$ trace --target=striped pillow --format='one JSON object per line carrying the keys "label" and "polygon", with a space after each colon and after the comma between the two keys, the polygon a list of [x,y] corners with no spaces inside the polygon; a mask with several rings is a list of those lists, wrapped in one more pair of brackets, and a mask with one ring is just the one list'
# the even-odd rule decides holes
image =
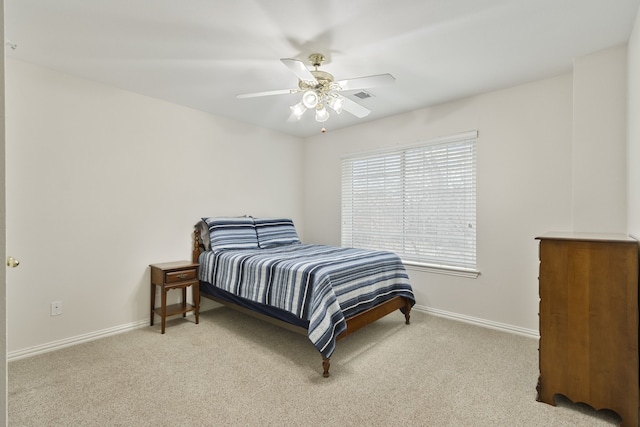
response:
{"label": "striped pillow", "polygon": [[297,244],[301,243],[296,232],[292,219],[280,218],[269,219],[259,218],[255,218],[254,220],[258,241],[259,247],[264,249],[283,245]]}
{"label": "striped pillow", "polygon": [[209,230],[209,235],[211,250],[236,249],[259,249],[257,236],[252,217],[229,217],[227,218],[202,218]]}

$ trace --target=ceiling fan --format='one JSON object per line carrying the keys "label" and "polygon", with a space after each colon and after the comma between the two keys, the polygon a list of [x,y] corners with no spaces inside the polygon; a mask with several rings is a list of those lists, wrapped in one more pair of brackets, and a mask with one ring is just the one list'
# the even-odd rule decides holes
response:
{"label": "ceiling fan", "polygon": [[324,54],[314,53],[309,56],[309,60],[315,69],[310,71],[300,59],[282,58],[281,62],[291,70],[298,78],[298,87],[293,89],[285,89],[236,95],[240,99],[284,94],[303,93],[302,98],[298,103],[290,107],[293,119],[299,120],[308,108],[315,110],[315,119],[319,122],[325,122],[329,117],[327,106],[339,114],[344,110],[359,118],[366,117],[372,111],[341,95],[339,92],[363,89],[393,83],[396,79],[390,74],[382,74],[336,81],[330,73],[318,69],[325,60]]}

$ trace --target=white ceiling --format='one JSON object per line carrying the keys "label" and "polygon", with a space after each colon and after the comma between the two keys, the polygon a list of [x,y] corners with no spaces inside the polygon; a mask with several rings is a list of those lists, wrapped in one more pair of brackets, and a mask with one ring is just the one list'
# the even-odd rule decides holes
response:
{"label": "white ceiling", "polygon": [[[192,108],[298,136],[308,136],[326,127],[328,131],[487,91],[510,86],[571,71],[573,58],[628,41],[640,0],[327,0],[323,1],[279,0],[5,0],[5,38],[18,45],[16,49],[6,48],[7,56]],[[373,112],[361,120],[345,112],[319,125],[308,111],[300,122],[289,121],[289,106],[296,103],[300,95],[292,94],[237,100],[236,94],[297,87],[297,77],[278,60],[282,58],[306,59],[313,52],[321,52],[328,58],[322,69],[333,74],[337,80],[390,72],[397,80],[393,85],[367,89],[374,97],[362,101],[352,95],[355,91],[344,93]]]}

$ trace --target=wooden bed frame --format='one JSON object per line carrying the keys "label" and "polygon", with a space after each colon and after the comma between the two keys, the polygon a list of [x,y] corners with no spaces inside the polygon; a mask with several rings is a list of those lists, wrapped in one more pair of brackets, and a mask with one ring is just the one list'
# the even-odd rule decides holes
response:
{"label": "wooden bed frame", "polygon": [[[346,330],[339,335],[336,339],[337,342],[358,330],[396,310],[402,310],[405,317],[405,324],[410,325],[410,312],[412,305],[409,299],[401,296],[397,296],[365,311],[355,315],[346,319]],[[308,332],[306,328],[296,326],[261,313],[258,313],[230,302],[226,301],[200,291],[200,295],[236,310],[284,328],[301,334],[307,336]],[[193,245],[192,258],[193,262],[198,262],[199,256],[204,249],[199,242],[199,229],[197,225],[193,235]],[[323,377],[329,377],[330,359],[323,357],[322,365],[323,367]]]}

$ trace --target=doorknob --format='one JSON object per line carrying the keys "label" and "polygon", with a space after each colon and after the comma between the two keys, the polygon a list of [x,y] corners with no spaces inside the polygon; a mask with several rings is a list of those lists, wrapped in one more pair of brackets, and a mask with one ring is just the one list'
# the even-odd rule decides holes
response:
{"label": "doorknob", "polygon": [[7,266],[13,268],[17,267],[20,263],[19,260],[16,259],[10,256],[8,257],[7,258],[7,263],[6,261]]}

